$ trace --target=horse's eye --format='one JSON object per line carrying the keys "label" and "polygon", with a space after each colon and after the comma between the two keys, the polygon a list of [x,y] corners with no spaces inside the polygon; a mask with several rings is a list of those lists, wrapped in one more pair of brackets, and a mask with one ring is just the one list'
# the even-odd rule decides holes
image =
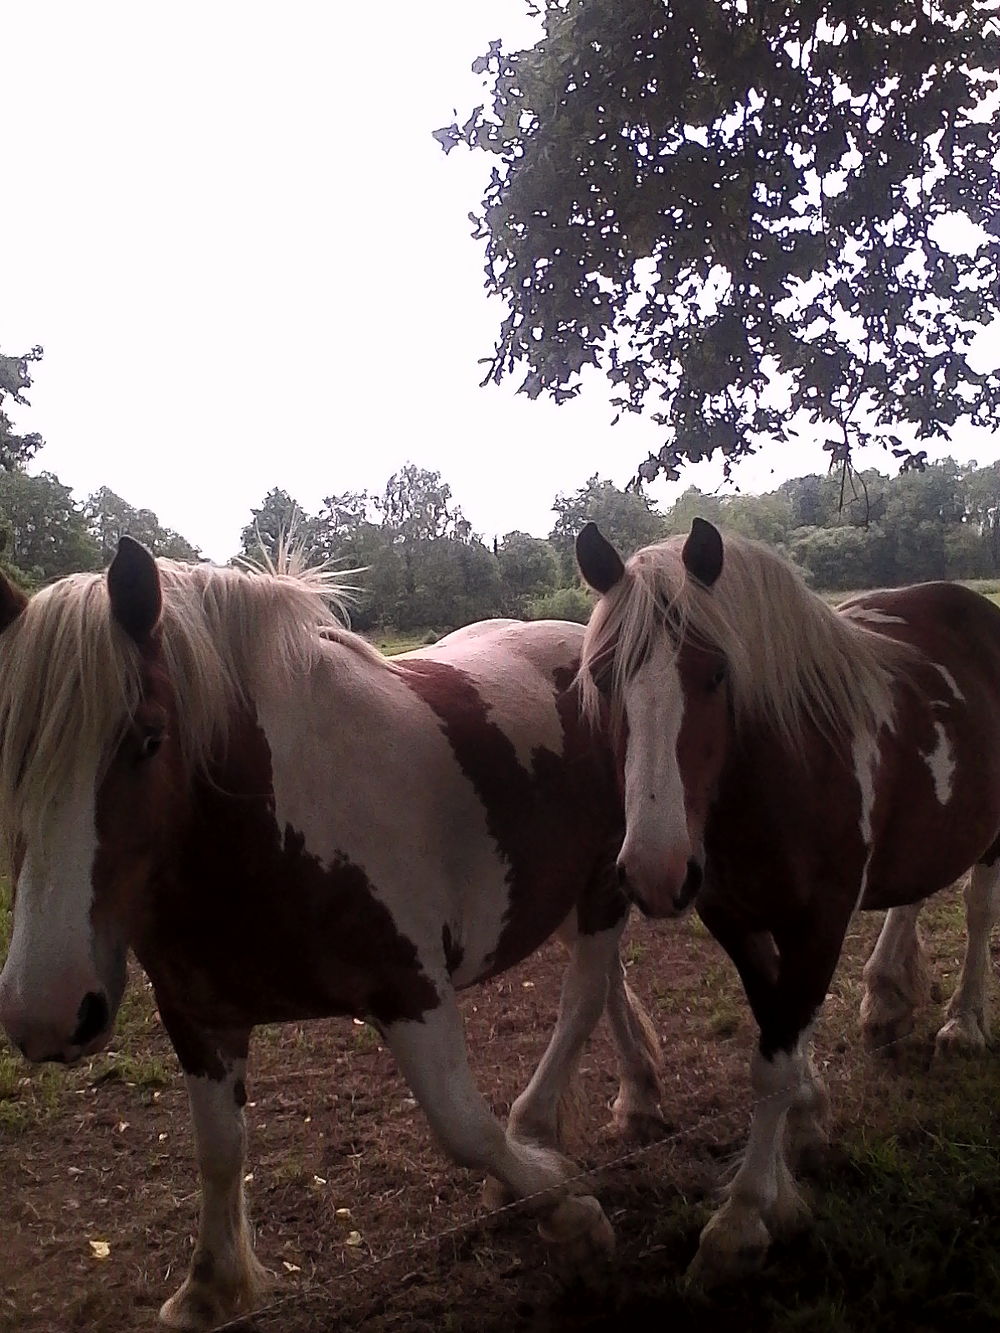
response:
{"label": "horse's eye", "polygon": [[715,693],[726,679],[727,675],[727,664],[721,663],[716,668],[709,679],[707,686],[708,693]]}
{"label": "horse's eye", "polygon": [[164,729],[156,728],[145,732],[140,741],[139,752],[139,760],[151,759],[159,750],[164,738]]}

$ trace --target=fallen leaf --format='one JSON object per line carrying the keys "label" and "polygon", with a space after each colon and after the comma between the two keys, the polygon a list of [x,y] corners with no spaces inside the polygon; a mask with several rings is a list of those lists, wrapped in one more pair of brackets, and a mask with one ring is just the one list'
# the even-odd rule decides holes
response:
{"label": "fallen leaf", "polygon": [[347,1236],[344,1243],[349,1246],[356,1247],[362,1245],[362,1235],[357,1231],[351,1231]]}
{"label": "fallen leaf", "polygon": [[92,1253],[92,1257],[99,1260],[106,1260],[110,1255],[110,1245],[105,1240],[90,1240],[89,1243]]}
{"label": "fallen leaf", "polygon": [[335,1210],[335,1217],[342,1220],[350,1219],[351,1215],[351,1210],[346,1207],[340,1207]]}

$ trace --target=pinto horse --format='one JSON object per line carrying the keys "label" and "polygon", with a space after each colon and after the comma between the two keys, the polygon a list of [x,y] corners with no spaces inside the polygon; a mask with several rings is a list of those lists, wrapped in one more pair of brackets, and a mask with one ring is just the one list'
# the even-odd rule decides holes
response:
{"label": "pinto horse", "polygon": [[695,895],[699,915],[736,964],[759,1029],[759,1047],[752,1060],[754,1111],[747,1150],[723,1205],[703,1230],[692,1274],[705,1282],[733,1275],[763,1260],[773,1234],[805,1220],[789,1161],[827,1142],[828,1099],[810,1062],[809,1035],[836,967],[849,921],[857,908],[891,908],[866,973],[865,1021],[885,1038],[906,1030],[917,904],[973,867],[966,895],[970,926],[969,949],[938,1045],[983,1044],[989,931],[997,916],[1000,843],[1000,608],[962,586],[939,583],[868,593],[835,610],[809,591],[791,566],[772,551],[695,519],[690,535],[643,548],[626,564],[592,524],[581,531],[576,547],[583,576],[601,596],[587,630],[581,674],[583,707],[596,717],[609,704],[620,760],[627,829],[618,861],[621,882],[648,915],[675,916]]}
{"label": "pinto horse", "polygon": [[[160,1310],[166,1324],[191,1330],[221,1323],[258,1300],[263,1272],[254,1256],[243,1194],[245,1070],[251,1028],[262,1023],[351,1014],[376,1024],[438,1137],[456,1162],[490,1172],[514,1199],[530,1197],[546,1238],[578,1257],[609,1246],[610,1229],[595,1199],[565,1195],[569,1165],[557,1150],[557,1106],[581,1046],[606,1006],[623,1073],[615,1117],[621,1128],[640,1128],[658,1111],[657,1045],[650,1024],[625,983],[617,943],[629,909],[613,870],[623,826],[610,749],[581,719],[574,690],[584,628],[559,622],[489,622],[390,661],[340,623],[322,575],[258,573],[157,560],[125,537],[106,574],[73,575],[27,598],[0,578],[0,820],[11,844],[15,889],[13,936],[0,983],[0,1021],[27,1059],[69,1061],[99,1051],[111,1035],[131,947],[152,982],[162,1021],[186,1074],[203,1195],[197,1242],[187,1280]],[[572,944],[555,1033],[505,1132],[476,1089],[468,1067],[455,991],[510,968],[560,928]]]}

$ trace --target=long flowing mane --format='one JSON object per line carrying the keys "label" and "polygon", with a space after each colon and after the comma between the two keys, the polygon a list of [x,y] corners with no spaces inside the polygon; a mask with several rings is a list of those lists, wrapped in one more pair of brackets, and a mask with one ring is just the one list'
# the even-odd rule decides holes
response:
{"label": "long flowing mane", "polygon": [[838,613],[808,589],[795,568],[761,543],[726,533],[723,571],[710,591],[687,577],[681,557],[685,537],[672,537],[637,552],[627,563],[625,576],[600,600],[586,631],[580,677],[582,704],[587,715],[596,718],[602,705],[593,672],[611,668],[611,701],[621,700],[623,686],[646,657],[652,637],[666,633],[668,622],[679,638],[684,635],[718,648],[728,659],[730,686],[737,729],[762,723],[775,730],[790,745],[800,744],[807,726],[814,726],[835,742],[892,720],[892,686],[894,675],[916,651]]}
{"label": "long flowing mane", "polygon": [[[0,638],[0,825],[8,836],[41,816],[77,773],[99,771],[122,735],[141,698],[143,666],[136,644],[113,620],[105,575],[96,573],[70,575],[38,592]],[[214,745],[222,739],[233,705],[246,699],[256,679],[288,679],[308,669],[322,651],[323,638],[338,640],[382,663],[381,654],[343,626],[347,598],[342,575],[323,569],[284,572],[186,564],[158,558],[163,598],[162,656],[176,698],[180,748],[190,769],[204,764]]]}

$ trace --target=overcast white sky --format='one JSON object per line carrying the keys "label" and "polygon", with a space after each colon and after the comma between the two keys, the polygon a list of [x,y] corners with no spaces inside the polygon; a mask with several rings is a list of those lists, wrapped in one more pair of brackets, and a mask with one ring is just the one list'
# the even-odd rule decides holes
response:
{"label": "overcast white sky", "polygon": [[[34,466],[56,472],[81,498],[104,483],[222,561],[234,552],[251,507],[278,484],[312,511],[328,493],[379,488],[407,459],[441,472],[474,527],[488,538],[515,528],[547,534],[555,492],[574,490],[596,471],[623,485],[660,435],[647,423],[629,419],[613,429],[602,382],[564,408],[478,385],[500,316],[483,291],[481,247],[470,239],[467,213],[477,205],[488,164],[461,150],[446,159],[430,132],[474,104],[479,86],[468,67],[493,37],[525,41],[533,31],[520,0],[435,0],[434,4],[361,5],[314,1],[176,0],[169,5],[71,0],[2,1],[0,98],[5,163],[0,348],[12,355],[40,342],[46,351],[20,423],[48,441]],[[741,486],[760,490],[825,464],[818,444],[791,453],[775,449],[743,467]],[[985,462],[1000,456],[1000,438],[964,432],[944,452]],[[692,468],[682,482],[715,485],[715,472]],[[658,484],[650,494],[664,504],[682,487]]]}

